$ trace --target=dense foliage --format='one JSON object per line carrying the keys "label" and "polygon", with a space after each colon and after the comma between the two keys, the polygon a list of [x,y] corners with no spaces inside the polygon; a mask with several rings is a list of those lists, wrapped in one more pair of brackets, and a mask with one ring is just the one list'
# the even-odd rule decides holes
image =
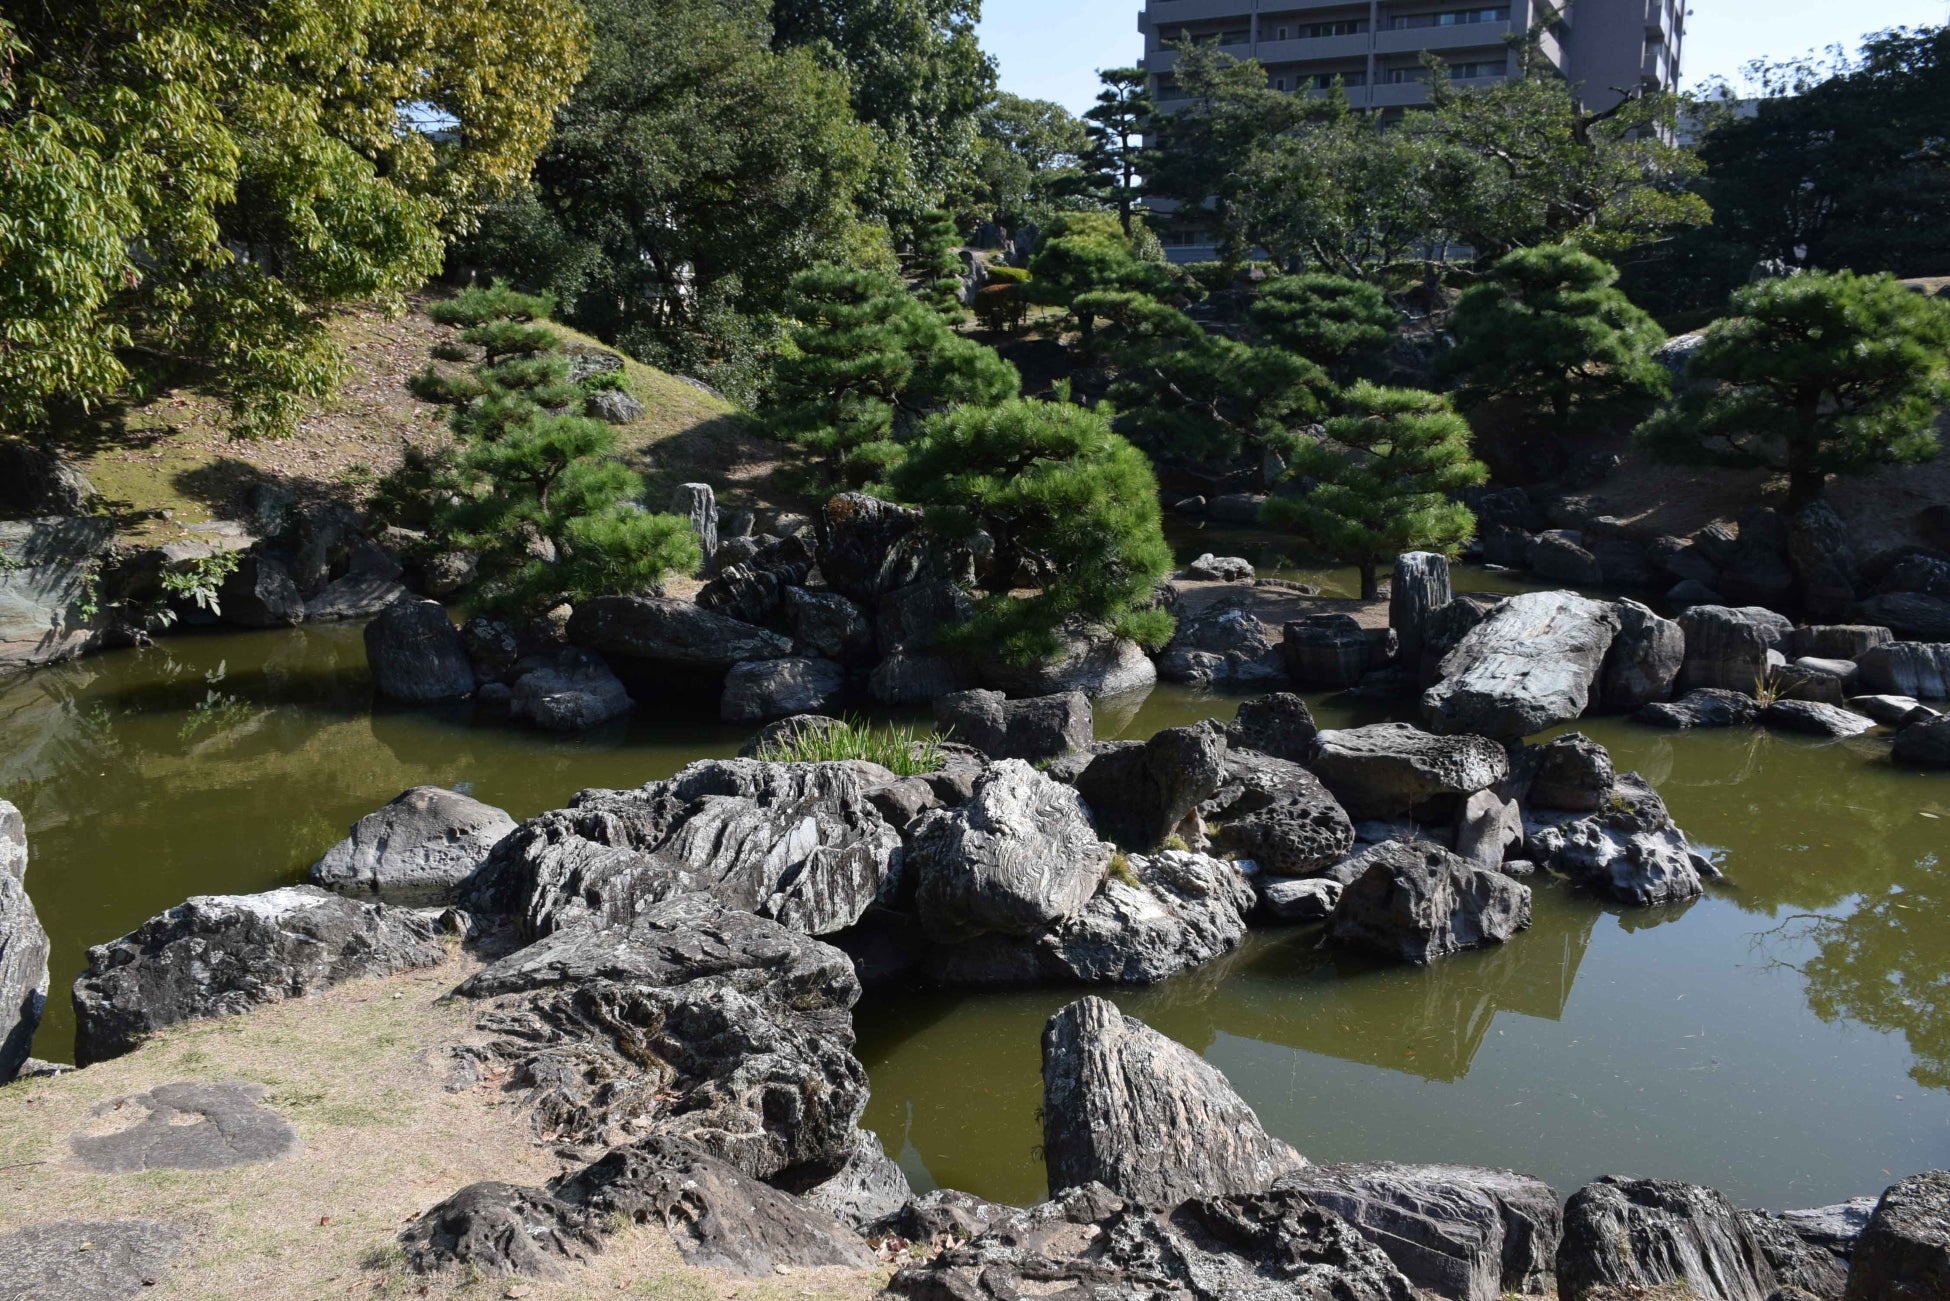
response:
{"label": "dense foliage", "polygon": [[1143,254],[1135,237],[1125,234],[1115,215],[1098,212],[1075,212],[1058,215],[1045,230],[1031,263],[1034,278],[1026,289],[1032,302],[1068,307],[1078,295],[1105,290],[1122,290],[1155,294],[1169,293],[1175,278],[1163,262]]}
{"label": "dense foliage", "polygon": [[1325,439],[1305,441],[1294,447],[1290,479],[1317,481],[1310,493],[1269,497],[1262,511],[1267,524],[1296,533],[1330,556],[1358,567],[1364,600],[1377,597],[1379,569],[1410,549],[1455,553],[1473,537],[1476,519],[1466,507],[1450,499],[1452,494],[1487,480],[1487,469],[1471,456],[1469,426],[1440,395],[1359,383],[1343,396],[1346,413],[1327,422]]}
{"label": "dense foliage", "polygon": [[1495,399],[1508,401],[1556,432],[1574,432],[1610,415],[1642,416],[1669,390],[1669,375],[1653,355],[1666,338],[1656,323],[1616,288],[1617,271],[1603,260],[1564,244],[1511,252],[1492,265],[1488,278],[1462,295],[1449,320],[1457,346],[1442,358],[1442,372],[1464,379],[1459,401],[1467,408]]}
{"label": "dense foliage", "polygon": [[1156,109],[1150,95],[1150,77],[1143,69],[1126,67],[1100,71],[1101,89],[1093,106],[1083,114],[1089,144],[1082,161],[1085,188],[1118,213],[1121,227],[1128,237],[1132,232],[1147,158],[1146,135]]}
{"label": "dense foliage", "polygon": [[976,205],[984,217],[1013,232],[1027,223],[1045,221],[1055,212],[1076,206],[1087,184],[1081,162],[1088,144],[1085,125],[1058,103],[1000,93],[981,114]]}
{"label": "dense foliage", "polygon": [[960,255],[961,238],[952,215],[944,210],[932,209],[922,215],[914,233],[911,271],[919,297],[939,314],[950,321],[962,319],[964,313],[960,299],[963,268]]}
{"label": "dense foliage", "polygon": [[431,309],[436,320],[467,326],[462,338],[483,347],[489,338],[504,345],[464,380],[441,379],[431,368],[415,386],[422,397],[455,403],[451,424],[462,448],[438,487],[446,503],[435,516],[434,529],[443,539],[479,554],[484,605],[533,616],[558,604],[612,594],[643,594],[659,590],[667,571],[696,569],[701,555],[687,519],[642,510],[643,480],[620,461],[617,432],[602,421],[578,414],[588,389],[571,381],[558,334],[537,323],[549,313],[549,300],[478,288]]}
{"label": "dense foliage", "polygon": [[791,311],[797,325],[777,359],[764,416],[779,436],[823,458],[831,482],[857,484],[876,478],[899,456],[899,444],[923,415],[956,403],[994,404],[1014,396],[1021,385],[1016,371],[991,350],[953,332],[938,313],[908,293],[897,279],[881,273],[821,265],[794,278]]}
{"label": "dense foliage", "polygon": [[1296,354],[1321,367],[1342,382],[1348,382],[1390,346],[1400,325],[1399,316],[1379,288],[1371,284],[1336,276],[1315,274],[1282,277],[1264,284],[1250,309],[1250,317],[1265,341]]}
{"label": "dense foliage", "polygon": [[[1065,403],[1017,399],[996,405],[961,407],[930,418],[889,478],[893,496],[924,508],[930,529],[947,538],[971,541],[981,532],[991,541],[989,592],[972,620],[952,630],[958,646],[1020,663],[1055,654],[1058,630],[1072,626],[1106,627],[1155,650],[1171,637],[1172,619],[1155,604],[1155,588],[1172,570],[1172,553],[1162,534],[1156,479],[1145,456],[1111,430],[1107,413]],[[1009,596],[1018,587],[1035,588],[1029,596]]]}
{"label": "dense foliage", "polygon": [[1769,468],[1788,474],[1791,505],[1818,498],[1830,476],[1931,459],[1940,452],[1936,423],[1939,410],[1950,398],[1950,307],[1917,294],[1887,275],[1808,274],[1762,282],[1735,293],[1731,315],[1713,324],[1690,362],[1688,391],[1641,427],[1640,436],[1655,453],[1681,463]]}
{"label": "dense foliage", "polygon": [[257,5],[79,0],[50,4],[5,0],[0,18],[0,266],[0,424],[23,430],[43,420],[51,403],[91,404],[125,391],[175,361],[199,363],[230,396],[240,433],[280,432],[291,426],[306,399],[332,392],[340,369],[323,321],[332,306],[355,300],[395,301],[438,269],[445,239],[468,225],[483,199],[526,169],[585,59],[586,23],[572,0],[477,0],[459,7],[418,0],[283,0]]}

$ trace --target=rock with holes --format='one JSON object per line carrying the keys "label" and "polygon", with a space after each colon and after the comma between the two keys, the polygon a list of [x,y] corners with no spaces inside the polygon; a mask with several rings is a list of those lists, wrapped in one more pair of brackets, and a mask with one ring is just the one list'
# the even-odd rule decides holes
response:
{"label": "rock with holes", "polygon": [[28,859],[28,844],[24,821],[17,807],[0,799],[0,1085],[12,1080],[29,1057],[32,1041],[43,1014],[50,981],[48,965],[50,942],[24,885]]}
{"label": "rock with holes", "polygon": [[482,971],[459,990],[477,1001],[477,1026],[491,1037],[484,1047],[460,1050],[468,1059],[492,1061],[506,1072],[506,1087],[525,1096],[539,1128],[575,1142],[611,1144],[648,1133],[683,1139],[756,1178],[770,1179],[785,1171],[837,1172],[845,1163],[867,1095],[866,1073],[854,1055],[850,1012],[861,991],[850,960],[839,950],[752,915],[698,897],[650,906],[630,924],[606,927],[588,924],[560,931]]}
{"label": "rock with holes", "polygon": [[1193,1052],[1120,1011],[1109,1001],[1091,996],[1071,1004],[1052,1016],[1043,1033],[1044,1157],[1052,1193],[1097,1182],[1130,1201],[1157,1208],[1174,1206],[1188,1198],[1262,1192],[1280,1176],[1307,1164],[1302,1156],[1264,1130],[1253,1112],[1218,1071]]}
{"label": "rock with holes", "polygon": [[1950,1173],[1934,1171],[1905,1178],[1885,1191],[1854,1245],[1846,1294],[1849,1301],[1904,1301],[1950,1295]]}
{"label": "rock with holes", "polygon": [[807,1190],[802,1197],[809,1206],[863,1234],[875,1225],[899,1214],[915,1197],[901,1166],[888,1157],[878,1137],[870,1130],[857,1130],[840,1171]]}
{"label": "rock with holes", "polygon": [[1231,747],[1253,751],[1295,763],[1307,763],[1312,756],[1319,729],[1304,698],[1291,693],[1276,693],[1246,701],[1240,705],[1233,723],[1226,730]]}
{"label": "rock with holes", "polygon": [[1678,1286],[1697,1296],[1722,1298],[1726,1301],[1767,1301],[1778,1281],[1740,1211],[1717,1191],[1683,1183],[1606,1176],[1578,1191],[1567,1202],[1557,1260],[1558,1295],[1564,1301]]}
{"label": "rock with holes", "polygon": [[1494,1301],[1506,1295],[1546,1295],[1555,1288],[1557,1242],[1562,1220],[1557,1193],[1540,1180],[1509,1171],[1450,1165],[1416,1165],[1375,1162],[1312,1167],[1283,1176],[1274,1187],[1303,1193],[1310,1201],[1345,1218],[1386,1254],[1415,1286],[1428,1295],[1458,1301]]}
{"label": "rock with holes", "polygon": [[590,1211],[558,1200],[546,1190],[495,1181],[470,1184],[421,1215],[402,1232],[401,1239],[409,1266],[424,1274],[455,1267],[476,1275],[556,1279],[566,1275],[565,1264],[585,1260],[600,1247],[604,1228]]}
{"label": "rock with holes", "polygon": [[1530,735],[1552,725],[1579,718],[1593,699],[1602,667],[1621,626],[1615,608],[1565,591],[1518,594],[1496,608],[1442,659],[1439,682],[1422,695],[1422,711],[1432,730],[1443,734],[1472,734],[1506,739]]}
{"label": "rock with holes", "polygon": [[1575,884],[1618,902],[1644,906],[1688,900],[1702,893],[1701,870],[1713,874],[1706,860],[1693,853],[1683,833],[1676,827],[1657,792],[1635,773],[1620,774],[1606,808],[1582,818],[1558,821],[1538,813],[1528,820],[1527,855],[1542,866],[1570,878]]}
{"label": "rock with holes", "polygon": [[1232,858],[1255,861],[1262,870],[1275,875],[1308,877],[1344,858],[1354,843],[1354,825],[1342,806],[1314,775],[1296,764],[1246,750],[1227,750],[1221,788],[1200,806],[1201,815],[1211,823],[1210,837],[1214,846]]}
{"label": "rock with holes", "polygon": [[1328,934],[1334,942],[1420,965],[1471,948],[1504,942],[1531,923],[1531,893],[1528,887],[1506,876],[1465,860],[1434,844],[1387,841],[1360,855],[1361,874],[1348,883]]}
{"label": "rock with holes", "polygon": [[581,921],[625,922],[649,905],[686,894],[702,894],[812,935],[829,934],[853,925],[874,903],[891,898],[898,888],[904,853],[900,834],[875,807],[867,792],[897,779],[874,763],[854,762],[795,764],[738,759],[694,762],[672,778],[629,791],[586,790],[569,807],[533,818],[501,841],[460,893],[466,907],[489,915],[514,917],[526,935],[539,936]]}
{"label": "rock with holes", "polygon": [[1462,798],[1498,784],[1508,772],[1508,759],[1501,745],[1479,736],[1435,736],[1402,722],[1320,733],[1311,768],[1355,819],[1393,817],[1437,800]]}
{"label": "rock with holes", "polygon": [[953,985],[1004,985],[1038,983],[1149,985],[1228,953],[1240,944],[1254,899],[1251,885],[1233,863],[1200,854],[1170,850],[1152,856],[1129,855],[1121,872],[1113,869],[1077,916],[1031,935],[989,933],[961,943],[937,945],[928,952],[922,967],[934,980]]}
{"label": "rock with holes", "polygon": [[1258,619],[1245,609],[1220,607],[1180,619],[1174,636],[1158,659],[1158,673],[1164,680],[1199,685],[1219,684],[1241,686],[1285,683],[1287,675],[1283,656]]}
{"label": "rock with holes", "polygon": [[1047,777],[1020,760],[1003,760],[988,767],[976,781],[971,798],[959,807],[927,813],[912,827],[909,865],[916,882],[916,909],[923,926],[938,942],[953,943],[989,933],[1027,937],[1041,934],[1079,915],[1100,886],[1112,850],[1100,840],[1078,792]]}
{"label": "rock with holes", "polygon": [[77,1064],[85,1066],[130,1052],[157,1029],[194,1018],[236,1015],[263,1004],[316,992],[352,978],[387,975],[438,964],[448,956],[429,918],[407,910],[357,901],[308,886],[284,888],[257,895],[195,897],[148,921],[124,938],[88,950],[89,967],[74,984]]}
{"label": "rock with holes", "polygon": [[1223,779],[1227,740],[1222,730],[1209,723],[1162,730],[1141,745],[1114,749],[1097,755],[1076,780],[1076,789],[1087,804],[1100,832],[1125,847],[1143,852],[1161,847],[1218,789]]}
{"label": "rock with holes", "polygon": [[436,787],[415,787],[352,825],[349,835],[314,864],[309,877],[314,885],[345,894],[376,896],[390,903],[434,904],[447,902],[461,882],[480,866],[498,841],[517,826],[507,812],[455,792]]}

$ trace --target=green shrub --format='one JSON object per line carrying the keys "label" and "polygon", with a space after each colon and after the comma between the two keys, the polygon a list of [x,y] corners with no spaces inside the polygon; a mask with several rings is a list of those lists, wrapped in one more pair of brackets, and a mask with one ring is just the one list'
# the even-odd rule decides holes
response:
{"label": "green shrub", "polygon": [[936,209],[923,213],[914,238],[914,270],[919,298],[947,320],[960,320],[964,314],[959,297],[962,284],[961,238],[951,213]]}
{"label": "green shrub", "polygon": [[486,363],[491,366],[505,356],[530,355],[557,351],[561,346],[560,335],[547,327],[503,319],[489,322],[463,330],[462,342],[484,349]]}
{"label": "green shrub", "polygon": [[1400,318],[1378,287],[1364,282],[1328,275],[1283,276],[1264,285],[1250,311],[1253,322],[1266,340],[1313,362],[1345,382],[1360,373],[1393,342]]}
{"label": "green shrub", "polygon": [[407,390],[421,401],[443,405],[460,406],[473,400],[485,391],[485,387],[480,380],[471,375],[459,376],[446,375],[430,366],[407,380]]}
{"label": "green shrub", "polygon": [[496,320],[529,321],[545,320],[553,315],[556,305],[554,298],[546,294],[532,295],[519,293],[504,286],[496,285],[487,287],[470,287],[449,300],[430,304],[427,309],[428,316],[438,323],[466,327],[477,327]]}
{"label": "green shrub", "polygon": [[986,273],[991,283],[1012,284],[1020,285],[1029,283],[1033,278],[1030,269],[998,263],[989,263],[986,267]]}
{"label": "green shrub", "polygon": [[1158,296],[1172,293],[1179,282],[1169,267],[1141,259],[1113,213],[1064,213],[1050,223],[1031,262],[1033,277],[1026,289],[1031,301],[1068,308],[1078,295],[1098,290],[1126,290]]}

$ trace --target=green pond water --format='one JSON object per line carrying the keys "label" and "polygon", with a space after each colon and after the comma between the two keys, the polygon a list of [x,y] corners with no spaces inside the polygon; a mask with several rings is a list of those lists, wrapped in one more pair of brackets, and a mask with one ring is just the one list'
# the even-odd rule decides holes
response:
{"label": "green pond water", "polygon": [[[1279,1135],[1313,1159],[1449,1160],[1523,1168],[1567,1191],[1599,1172],[1640,1173],[1702,1181],[1752,1205],[1810,1205],[1881,1190],[1893,1176],[1950,1165],[1950,799],[1950,778],[1895,770],[1883,738],[1828,743],[1742,731],[1672,735],[1610,720],[1583,726],[1662,790],[1681,826],[1724,865],[1729,881],[1689,907],[1627,912],[1539,881],[1533,928],[1504,947],[1419,970],[1377,966],[1323,952],[1314,930],[1257,931],[1240,952],[1153,989],[1111,993],[1125,1009],[1209,1057]],[[575,742],[474,724],[467,714],[375,710],[356,628],[174,637],[154,650],[119,652],[0,681],[0,794],[24,809],[33,845],[28,887],[54,941],[54,993],[36,1053],[65,1059],[73,1036],[66,989],[84,965],[86,949],[197,893],[256,891],[296,880],[356,819],[416,783],[460,788],[523,817],[561,804],[583,786],[628,786],[667,776],[692,759],[733,754],[745,733],[683,711],[646,710],[625,728]],[[1077,991],[979,994],[909,988],[871,994],[856,1017],[874,1094],[865,1119],[921,1187],[939,1183],[1018,1203],[1041,1197],[1039,1038],[1044,1019]],[[1101,714],[1102,734],[1134,736],[1235,709],[1237,701],[1163,689]],[[1375,721],[1330,698],[1315,699],[1323,725]],[[1464,585],[1524,585],[1513,576],[1473,573]],[[1294,572],[1331,588],[1352,576]]]}

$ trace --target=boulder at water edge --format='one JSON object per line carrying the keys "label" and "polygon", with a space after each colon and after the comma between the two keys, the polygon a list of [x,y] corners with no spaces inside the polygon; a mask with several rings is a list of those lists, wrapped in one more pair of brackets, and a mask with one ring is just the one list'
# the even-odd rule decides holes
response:
{"label": "boulder at water edge", "polygon": [[524,673],[514,684],[509,706],[512,717],[529,721],[545,731],[568,733],[587,731],[628,715],[635,708],[626,688],[601,656],[581,648],[571,647],[560,651],[552,662]]}
{"label": "boulder at water edge", "polygon": [[1200,806],[1200,814],[1212,824],[1210,834],[1213,844],[1232,858],[1255,861],[1262,871],[1281,876],[1307,877],[1343,859],[1353,846],[1355,833],[1350,817],[1316,776],[1297,764],[1248,750],[1228,749],[1224,760],[1222,781],[1218,790]]}
{"label": "boulder at water edge", "polygon": [[1686,610],[1678,619],[1687,646],[1677,685],[1682,692],[1702,688],[1718,688],[1751,694],[1768,677],[1770,651],[1784,652],[1794,628],[1790,619],[1764,607],[1730,607],[1714,605],[1696,605]]}
{"label": "boulder at water edge", "polygon": [[347,836],[311,867],[312,884],[344,894],[372,895],[392,903],[431,904],[446,903],[460,883],[484,861],[496,843],[517,826],[505,811],[461,794],[436,787],[416,787],[401,794],[383,808],[360,819]]}
{"label": "boulder at water edge", "polygon": [[1093,740],[1093,716],[1089,698],[1080,691],[1013,701],[998,692],[976,690],[954,693],[935,702],[934,714],[953,737],[994,759],[1018,759],[1033,763],[1085,749]]}
{"label": "boulder at water edge", "polygon": [[1566,592],[1521,593],[1496,608],[1441,660],[1440,680],[1423,695],[1422,708],[1432,730],[1446,734],[1474,734],[1503,739],[1521,737],[1581,716],[1591,701],[1598,675],[1621,625],[1614,607]]}
{"label": "boulder at water edge", "polygon": [[1620,622],[1619,632],[1605,658],[1600,680],[1600,704],[1609,711],[1628,712],[1651,702],[1669,699],[1685,659],[1685,636],[1678,623],[1661,617],[1640,603],[1623,599],[1613,605]]}
{"label": "boulder at water edge", "polygon": [[1043,1032],[1044,1154],[1053,1195],[1097,1181],[1130,1201],[1153,1207],[1170,1207],[1189,1198],[1264,1191],[1277,1177],[1307,1164],[1291,1147],[1266,1133],[1253,1112],[1218,1071],[1192,1051],[1123,1014],[1109,1001],[1093,997],[1075,1001],[1052,1017]]}
{"label": "boulder at water edge", "polygon": [[1463,950],[1506,941],[1531,923],[1531,889],[1501,873],[1473,864],[1436,845],[1390,840],[1369,849],[1348,864],[1348,872],[1360,871],[1348,884],[1328,933],[1333,942],[1420,965]]}
{"label": "boulder at water edge", "polygon": [[733,666],[727,675],[719,714],[725,722],[760,722],[828,710],[840,704],[846,685],[846,671],[834,661],[787,656],[775,659],[747,662]]}
{"label": "boulder at water edge", "polygon": [[29,1056],[33,1038],[43,1014],[50,979],[48,967],[49,940],[24,885],[28,859],[28,845],[23,818],[16,806],[0,799],[0,1085],[12,1080]]}
{"label": "boulder at water edge", "polygon": [[1600,811],[1579,819],[1554,818],[1547,810],[1533,809],[1527,820],[1529,857],[1576,884],[1615,901],[1642,906],[1682,901],[1703,893],[1701,873],[1714,874],[1708,862],[1693,852],[1656,791],[1634,772],[1618,776],[1612,796]]}
{"label": "boulder at water edge", "polygon": [[1564,1301],[1679,1286],[1697,1296],[1736,1301],[1766,1301],[1777,1285],[1775,1275],[1741,1212],[1717,1191],[1692,1185],[1655,1180],[1605,1177],[1576,1192],[1567,1203],[1557,1261],[1558,1296]]}
{"label": "boulder at water edge", "polygon": [[236,1015],[267,1003],[319,991],[353,978],[386,975],[438,964],[448,956],[430,920],[421,914],[380,904],[361,903],[312,887],[287,887],[256,895],[196,897],[146,922],[124,938],[88,950],[89,968],[75,981],[76,1063],[85,1066],[131,1052],[158,1029],[193,1018]]}
{"label": "boulder at water edge", "polygon": [[1915,767],[1950,768],[1950,716],[1909,723],[1899,732],[1892,748],[1892,758],[1899,764]]}
{"label": "boulder at water edge", "polygon": [[365,649],[376,688],[386,698],[407,703],[422,703],[461,698],[471,694],[476,686],[473,671],[461,636],[438,601],[402,599],[387,606],[363,630]]}
{"label": "boulder at water edge", "polygon": [[1434,736],[1403,722],[1320,733],[1310,767],[1355,819],[1396,817],[1437,799],[1466,796],[1498,784],[1508,772],[1508,759],[1501,745],[1479,736]]}
{"label": "boulder at water edge", "polygon": [[1912,1176],[1886,1190],[1852,1250],[1846,1294],[1847,1301],[1918,1301],[1950,1295],[1950,1173],[1938,1171]]}
{"label": "boulder at water edge", "polygon": [[1869,648],[1858,657],[1860,681],[1864,688],[1877,693],[1907,696],[1922,700],[1950,700],[1950,643],[1893,642]]}
{"label": "boulder at water edge", "polygon": [[1128,849],[1144,851],[1161,847],[1221,784],[1227,747],[1225,733],[1209,722],[1193,726],[1165,729],[1141,744],[1120,746],[1100,752],[1076,779],[1076,790],[1085,800],[1100,832]]}
{"label": "boulder at water edge", "polygon": [[600,597],[577,606],[569,623],[569,638],[576,644],[616,657],[670,667],[722,672],[747,661],[780,658],[791,653],[791,641],[777,634],[705,609],[691,602],[671,598]]}
{"label": "boulder at water edge", "polygon": [[1307,763],[1312,757],[1319,729],[1304,698],[1291,693],[1274,693],[1241,703],[1233,722],[1226,730],[1231,747],[1253,751],[1299,764]]}
{"label": "boulder at water edge", "polygon": [[1633,714],[1634,720],[1651,726],[1682,730],[1697,728],[1719,728],[1752,724],[1758,720],[1760,708],[1753,695],[1722,688],[1699,688],[1688,692],[1677,701],[1648,703]]}

